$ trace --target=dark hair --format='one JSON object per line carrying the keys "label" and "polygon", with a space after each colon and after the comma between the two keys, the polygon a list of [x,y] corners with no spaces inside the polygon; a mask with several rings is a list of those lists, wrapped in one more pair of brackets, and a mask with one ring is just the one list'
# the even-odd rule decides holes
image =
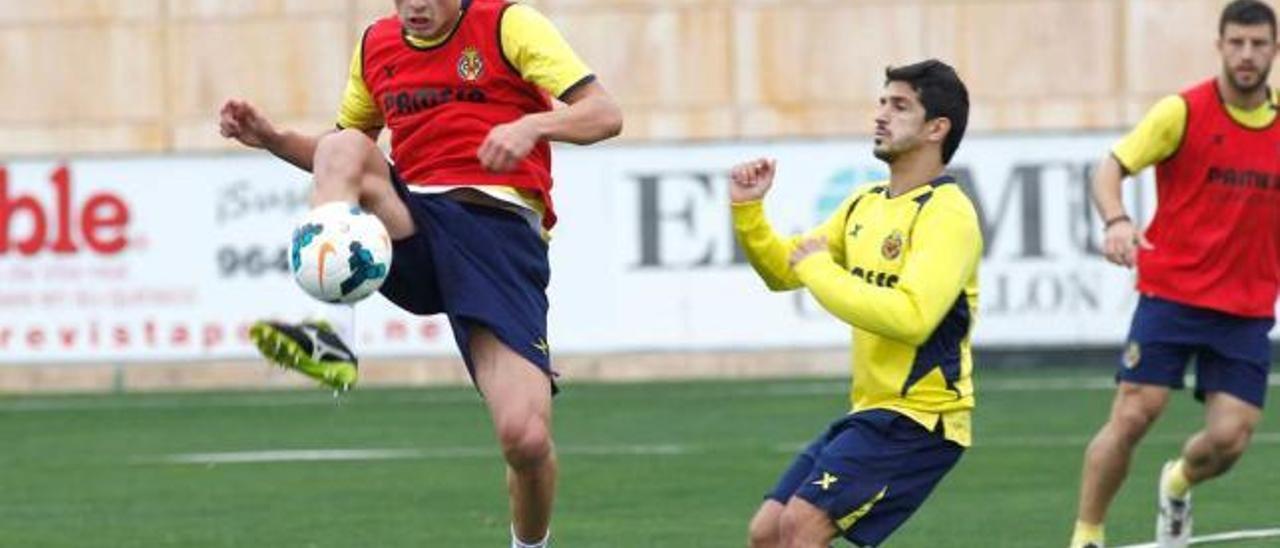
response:
{"label": "dark hair", "polygon": [[969,95],[966,87],[952,67],[935,58],[917,63],[898,67],[888,67],[885,73],[886,83],[897,81],[908,83],[917,93],[920,101],[926,112],[926,121],[944,117],[950,121],[951,127],[943,143],[942,152],[942,160],[944,164],[949,163],[958,148],[966,130],[969,111]]}
{"label": "dark hair", "polygon": [[1277,22],[1275,13],[1269,5],[1258,0],[1235,0],[1224,8],[1220,18],[1219,37],[1222,37],[1228,24],[1251,25],[1268,24],[1272,31],[1272,39],[1276,37]]}

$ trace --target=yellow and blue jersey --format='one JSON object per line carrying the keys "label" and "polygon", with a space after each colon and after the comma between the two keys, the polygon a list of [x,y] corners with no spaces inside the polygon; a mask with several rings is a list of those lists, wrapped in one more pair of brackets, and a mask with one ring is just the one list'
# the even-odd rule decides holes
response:
{"label": "yellow and blue jersey", "polygon": [[[550,20],[533,8],[522,4],[513,4],[503,12],[498,35],[506,61],[526,80],[554,97],[562,98],[577,87],[594,79],[593,73],[572,49]],[[367,131],[381,129],[384,125],[383,115],[364,78],[362,40],[353,52],[349,66],[347,81],[336,119],[336,126]],[[546,214],[545,206],[533,191],[504,186],[482,185],[465,185],[460,188],[472,189],[498,201],[502,205],[509,205],[534,214],[530,224],[536,227],[540,225],[539,219]],[[435,41],[429,41],[406,35],[405,39],[417,48],[432,48],[450,39],[451,33]],[[449,192],[461,187],[414,187],[414,191]]]}
{"label": "yellow and blue jersey", "polygon": [[[952,178],[943,177],[898,196],[888,196],[888,183],[869,184],[850,195],[824,223],[802,236],[780,238],[768,224],[761,201],[733,204],[734,228],[750,262],[769,287],[776,291],[806,288],[827,311],[853,328],[851,407],[853,413],[882,408],[903,414],[931,431],[942,422],[945,438],[967,447],[971,440],[970,412],[974,405],[970,335],[976,316],[978,300],[978,265],[983,246],[976,209]],[[828,250],[812,254],[791,268],[788,259],[802,237],[826,236]]]}

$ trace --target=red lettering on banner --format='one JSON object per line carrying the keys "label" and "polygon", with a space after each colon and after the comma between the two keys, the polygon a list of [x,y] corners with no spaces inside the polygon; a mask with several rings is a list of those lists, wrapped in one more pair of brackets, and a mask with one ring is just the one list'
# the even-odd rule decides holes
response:
{"label": "red lettering on banner", "polygon": [[126,326],[116,326],[113,330],[113,341],[117,347],[122,347],[130,345],[130,339],[129,332]]}
{"label": "red lettering on banner", "polygon": [[0,347],[8,347],[10,337],[12,332],[10,328],[0,328]]}
{"label": "red lettering on banner", "polygon": [[[130,218],[129,208],[122,198],[110,192],[91,193],[77,213],[72,202],[72,181],[69,169],[65,165],[57,167],[49,177],[54,193],[52,212],[47,212],[41,201],[30,195],[10,196],[8,171],[0,165],[0,255],[7,254],[12,246],[22,256],[32,256],[44,249],[60,254],[71,254],[80,251],[80,245],[75,241],[73,224],[78,224],[80,237],[89,250],[99,254],[112,255],[121,252],[127,245],[128,241],[124,233]],[[14,220],[21,213],[32,219],[30,232],[20,237],[13,235]],[[53,239],[49,239],[50,220],[53,225]]]}
{"label": "red lettering on banner", "polygon": [[19,254],[27,256],[34,255],[44,243],[47,226],[46,220],[40,204],[36,199],[30,196],[24,195],[11,200],[9,196],[8,179],[8,171],[0,166],[0,254],[4,254],[9,250],[11,243],[13,219],[18,212],[25,211],[32,220],[32,228],[25,240],[21,240],[16,243],[16,248]]}
{"label": "red lettering on banner", "polygon": [[438,338],[440,329],[439,325],[432,321],[426,321],[421,324],[420,329],[421,336],[426,340],[432,341]]}
{"label": "red lettering on banner", "polygon": [[157,343],[156,327],[154,321],[149,320],[144,323],[144,341],[147,346],[155,346]]}
{"label": "red lettering on banner", "polygon": [[208,349],[221,343],[223,336],[223,331],[220,325],[214,324],[206,324],[203,329],[202,344],[203,348]]}
{"label": "red lettering on banner", "polygon": [[[129,219],[129,211],[121,199],[113,195],[100,194],[90,198],[85,204],[81,217],[83,237],[91,249],[100,254],[114,254],[120,252],[126,246],[126,239],[123,233]],[[105,236],[104,231],[112,231]]]}
{"label": "red lettering on banner", "polygon": [[174,346],[186,346],[190,340],[190,334],[188,328],[182,325],[178,325],[172,330],[170,338],[170,343]]}
{"label": "red lettering on banner", "polygon": [[63,348],[73,348],[76,336],[76,327],[72,326],[68,326],[59,329],[59,338]]}
{"label": "red lettering on banner", "polygon": [[240,323],[235,330],[237,343],[244,344],[251,342],[249,335],[250,328],[250,324],[244,323]]}
{"label": "red lettering on banner", "polygon": [[385,328],[385,337],[387,341],[403,341],[407,336],[408,331],[404,322],[393,320],[387,322]]}
{"label": "red lettering on banner", "polygon": [[38,348],[42,346],[44,342],[44,332],[38,328],[30,328],[26,335],[26,342],[29,347],[34,348]]}
{"label": "red lettering on banner", "polygon": [[56,253],[74,253],[76,249],[75,245],[71,238],[71,230],[70,177],[69,172],[65,166],[59,166],[51,176],[51,181],[56,191],[55,196],[57,219],[57,227],[56,238],[49,248]]}

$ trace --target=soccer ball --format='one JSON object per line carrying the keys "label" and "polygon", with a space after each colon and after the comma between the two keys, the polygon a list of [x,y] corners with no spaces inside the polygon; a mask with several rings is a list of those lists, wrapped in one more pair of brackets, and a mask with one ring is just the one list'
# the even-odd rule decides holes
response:
{"label": "soccer ball", "polygon": [[353,303],[365,298],[377,290],[385,280],[391,266],[392,248],[389,236],[383,224],[377,217],[355,205],[344,202],[330,202],[314,208],[301,219],[293,233],[290,251],[290,266],[297,284],[312,297],[328,303]]}

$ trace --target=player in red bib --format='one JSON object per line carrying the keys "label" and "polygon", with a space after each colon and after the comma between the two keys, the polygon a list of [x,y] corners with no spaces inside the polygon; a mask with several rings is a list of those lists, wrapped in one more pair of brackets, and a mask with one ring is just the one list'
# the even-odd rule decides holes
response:
{"label": "player in red bib", "polygon": [[[394,241],[392,267],[381,293],[400,307],[416,315],[446,313],[468,369],[489,410],[508,470],[513,547],[546,547],[558,469],[551,434],[551,398],[554,387],[546,329],[548,268],[546,235],[555,222],[549,141],[589,144],[618,135],[622,121],[618,106],[546,18],[530,7],[498,0],[395,0],[396,13],[368,26],[353,56],[336,130],[316,137],[277,129],[247,101],[229,100],[221,111],[221,134],[264,150],[314,174],[313,204],[341,201],[357,204],[380,217]],[[356,357],[347,344],[352,342],[350,310],[328,310],[325,320],[300,323],[258,322],[250,334],[268,360],[297,370],[335,388],[347,388],[356,381]],[[391,164],[374,144],[383,126],[391,131]],[[553,109],[552,97],[568,106]]]}
{"label": "player in red bib", "polygon": [[[1223,74],[1160,101],[1099,166],[1094,186],[1094,200],[1106,227],[1105,255],[1112,263],[1137,268],[1140,297],[1117,378],[1119,384],[1111,415],[1086,450],[1073,547],[1102,547],[1105,512],[1124,479],[1134,447],[1165,408],[1171,388],[1182,388],[1185,369],[1194,359],[1196,376],[1195,396],[1205,403],[1206,425],[1185,443],[1180,457],[1166,464],[1160,476],[1156,540],[1159,547],[1186,546],[1191,532],[1190,487],[1225,473],[1242,455],[1261,416],[1271,359],[1269,337],[1280,287],[1280,124],[1276,123],[1276,95],[1266,82],[1276,51],[1276,19],[1272,8],[1256,0],[1235,0],[1223,10],[1217,47],[1223,62]],[[1146,231],[1139,231],[1125,211],[1121,198],[1122,179],[1155,164],[1159,207]]]}

